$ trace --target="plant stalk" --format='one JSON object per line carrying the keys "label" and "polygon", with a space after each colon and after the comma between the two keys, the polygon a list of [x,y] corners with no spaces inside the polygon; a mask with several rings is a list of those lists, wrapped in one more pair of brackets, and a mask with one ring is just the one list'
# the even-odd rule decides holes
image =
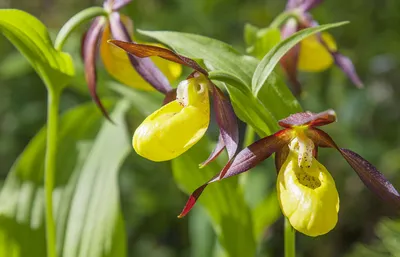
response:
{"label": "plant stalk", "polygon": [[55,41],[54,46],[56,50],[61,51],[63,46],[67,39],[73,31],[83,23],[92,19],[99,16],[108,16],[108,13],[104,8],[100,7],[92,7],[85,9],[76,14],[67,21],[61,29],[58,34]]}
{"label": "plant stalk", "polygon": [[59,102],[61,94],[61,89],[48,88],[47,122],[46,145],[45,165],[44,178],[45,196],[46,226],[47,257],[57,257],[56,242],[56,231],[55,222],[53,214],[53,195],[56,167],[57,148],[58,132],[58,120]]}
{"label": "plant stalk", "polygon": [[285,216],[284,227],[284,256],[287,257],[294,257],[296,256],[295,247],[295,233],[296,233],[294,229],[291,225],[288,218],[286,217]]}
{"label": "plant stalk", "polygon": [[271,23],[269,27],[270,28],[281,28],[286,22],[288,20],[291,18],[296,18],[294,19],[299,20],[299,15],[297,10],[289,10],[291,11],[287,11],[283,12],[274,19]]}

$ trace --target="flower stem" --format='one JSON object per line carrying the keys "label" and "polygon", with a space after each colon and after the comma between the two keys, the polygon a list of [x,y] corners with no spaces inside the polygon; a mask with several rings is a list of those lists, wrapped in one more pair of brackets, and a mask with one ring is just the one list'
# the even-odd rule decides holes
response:
{"label": "flower stem", "polygon": [[293,227],[291,225],[287,217],[285,217],[284,228],[284,250],[285,254],[283,255],[286,257],[294,257],[296,256],[295,247],[295,231]]}
{"label": "flower stem", "polygon": [[295,18],[297,21],[299,18],[299,16],[296,10],[290,10],[292,11],[287,11],[283,12],[274,19],[271,23],[269,27],[272,28],[279,28],[284,25],[284,24],[287,20],[291,18]]}
{"label": "flower stem", "polygon": [[76,14],[67,21],[61,29],[58,34],[56,38],[54,46],[56,50],[61,51],[62,48],[66,40],[75,29],[85,22],[99,16],[108,16],[108,11],[101,7],[91,7],[86,9],[85,9]]}
{"label": "flower stem", "polygon": [[48,90],[47,120],[47,131],[46,135],[47,137],[45,162],[44,181],[45,193],[46,225],[47,257],[57,257],[56,246],[56,232],[55,221],[53,215],[53,197],[54,181],[56,165],[57,142],[58,122],[58,113],[60,96],[62,90],[58,89],[50,88]]}

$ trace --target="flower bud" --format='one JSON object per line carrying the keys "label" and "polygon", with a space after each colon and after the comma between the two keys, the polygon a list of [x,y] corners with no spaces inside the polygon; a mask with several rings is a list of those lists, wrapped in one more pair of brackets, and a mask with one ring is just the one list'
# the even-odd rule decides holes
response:
{"label": "flower bud", "polygon": [[177,91],[177,99],[163,106],[146,118],[143,122],[137,129],[134,134],[132,143],[135,150],[138,154],[153,161],[164,161],[173,159],[185,152],[192,146],[201,139],[208,127],[210,118],[210,111],[208,91],[208,83],[201,77],[196,77],[181,82],[178,86]]}
{"label": "flower bud", "polygon": [[338,220],[339,202],[339,198],[334,181],[330,174],[323,165],[318,162],[315,158],[312,158],[311,167],[300,167],[298,161],[298,153],[292,150],[280,170],[277,181],[277,187],[278,197],[283,214],[288,218],[292,226],[300,232],[309,236],[316,236],[325,234],[334,228]]}

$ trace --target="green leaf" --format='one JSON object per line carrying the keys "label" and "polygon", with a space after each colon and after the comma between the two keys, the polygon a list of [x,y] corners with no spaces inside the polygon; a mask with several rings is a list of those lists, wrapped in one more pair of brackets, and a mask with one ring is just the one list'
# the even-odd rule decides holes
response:
{"label": "green leaf", "polygon": [[278,128],[277,121],[286,117],[293,113],[302,112],[302,108],[297,100],[293,95],[288,87],[284,82],[282,77],[277,74],[276,72],[272,72],[259,92],[257,96],[262,105],[266,106],[273,115],[275,119],[274,128],[275,132]]}
{"label": "green leaf", "polygon": [[252,91],[255,96],[257,96],[262,87],[263,87],[269,76],[271,74],[281,58],[293,47],[298,43],[305,38],[309,36],[328,29],[344,25],[349,22],[340,22],[338,23],[328,24],[310,28],[305,29],[295,33],[289,37],[282,41],[270,50],[264,57],[258,65],[253,76],[252,81]]}
{"label": "green leaf", "polygon": [[212,228],[210,219],[206,212],[205,212],[203,208],[195,208],[188,217],[189,221],[189,227],[188,225],[189,234],[189,238],[191,247],[190,248],[190,253],[191,251],[190,257],[200,257],[213,256],[212,254],[214,249],[216,240],[215,233]]}
{"label": "green leaf", "polygon": [[257,32],[261,29],[249,23],[246,23],[244,29],[244,40],[246,44],[246,45],[250,46],[254,44],[256,42],[257,38]]}
{"label": "green leaf", "polygon": [[[245,202],[243,194],[237,185],[237,178],[230,179],[209,185],[202,195],[199,201],[210,216],[220,243],[223,247],[230,257],[255,256],[256,244],[253,234],[250,210]],[[211,163],[202,169],[198,169],[198,165],[208,157],[210,148],[209,142],[205,136],[204,138],[187,152],[177,159],[172,160],[172,167],[174,178],[177,183],[185,192],[189,194],[200,185],[204,183],[217,173],[223,166],[215,161]],[[199,208],[199,205],[194,208]]]}
{"label": "green leaf", "polygon": [[360,256],[371,257],[398,257],[400,252],[400,246],[398,242],[400,235],[400,219],[392,220],[388,218],[383,218],[377,225],[375,230],[377,238],[369,245],[365,245],[361,243],[356,244],[353,249],[350,253],[345,256],[350,257],[356,257]]}
{"label": "green leaf", "polygon": [[37,19],[33,16],[23,11],[11,9],[2,9],[0,12],[0,30],[11,42],[29,61],[38,74],[44,82],[47,87],[54,88],[61,88],[66,85],[74,74],[74,70],[72,60],[68,54],[55,50],[51,41],[46,27]]}
{"label": "green leaf", "polygon": [[[124,125],[124,116],[128,105],[124,102],[115,107],[112,117],[117,126],[105,121],[99,111],[93,104],[89,104],[75,108],[64,115],[61,120],[59,135],[59,147],[57,155],[57,169],[55,187],[53,194],[57,233],[57,250],[60,256],[66,257],[85,256],[101,257],[116,256],[125,256],[125,230],[119,204],[119,194],[117,178],[119,168],[130,148],[129,141]],[[0,255],[5,257],[46,256],[44,221],[44,189],[43,180],[46,131],[44,127],[32,140],[12,168],[0,193],[0,200],[3,204],[0,207]]]}
{"label": "green leaf", "polygon": [[263,201],[256,206],[252,211],[254,231],[254,236],[257,240],[259,242],[262,238],[264,234],[266,228],[270,226],[281,217],[281,212],[277,196],[276,191],[274,191],[267,195],[267,196]]}
{"label": "green leaf", "polygon": [[277,28],[269,28],[259,29],[249,24],[246,24],[245,29],[245,34],[246,44],[248,45],[247,52],[256,58],[261,59],[277,44],[278,44],[281,38],[280,30]]}
{"label": "green leaf", "polygon": [[202,60],[208,70],[212,71],[217,70],[223,71],[236,77],[250,87],[253,73],[258,62],[255,58],[248,56],[242,55],[231,46],[221,41],[203,36],[193,34],[167,31],[148,31],[138,30],[142,34],[154,38],[168,45],[182,55],[192,58]]}

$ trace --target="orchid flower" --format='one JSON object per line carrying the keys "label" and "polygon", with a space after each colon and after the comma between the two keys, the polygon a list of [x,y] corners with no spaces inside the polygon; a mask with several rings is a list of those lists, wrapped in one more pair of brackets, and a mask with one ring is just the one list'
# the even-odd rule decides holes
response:
{"label": "orchid flower", "polygon": [[188,78],[179,84],[176,91],[176,97],[146,118],[143,122],[136,130],[133,136],[133,147],[138,154],[148,159],[155,161],[163,161],[170,160],[177,157],[186,151],[201,139],[208,127],[210,120],[210,102],[209,95],[211,94],[213,98],[213,103],[216,118],[220,131],[220,135],[216,147],[207,160],[200,165],[204,166],[213,160],[226,148],[231,161],[237,150],[239,138],[237,119],[234,113],[232,105],[220,89],[211,82],[208,78],[208,72],[193,60],[167,49],[151,45],[138,44],[115,40],[110,40],[109,42],[121,48],[136,58],[144,58],[153,56],[157,56],[170,61],[187,66],[195,70]]}
{"label": "orchid flower", "polygon": [[364,184],[373,192],[396,208],[400,208],[400,195],[389,181],[371,164],[356,153],[350,150],[338,147],[329,135],[317,127],[325,125],[336,121],[336,114],[332,109],[318,114],[309,112],[297,113],[279,121],[279,125],[284,128],[274,134],[261,139],[239,152],[232,162],[225,166],[220,173],[194,191],[190,197],[179,217],[183,217],[190,211],[208,184],[248,171],[275,153],[275,165],[278,173],[276,186],[281,210],[295,229],[309,236],[317,236],[327,233],[334,228],[338,220],[339,202],[339,197],[333,178],[327,170],[317,159],[318,147],[327,147],[336,149],[344,158],[358,175]]}
{"label": "orchid flower", "polygon": [[[318,34],[310,36],[303,40],[289,51],[281,60],[281,63],[289,79],[295,88],[294,89],[298,94],[300,91],[300,84],[297,79],[297,70],[309,72],[319,72],[331,67],[334,62],[343,72],[344,72],[357,87],[361,88],[363,85],[357,74],[353,64],[349,58],[341,54],[337,50],[337,46],[332,36],[329,33],[323,32]],[[305,28],[316,26],[319,24],[312,18],[309,10],[315,7],[323,1],[321,0],[288,0],[286,8],[287,12],[294,11],[296,18],[289,18],[283,26],[281,31],[283,40],[294,33]]]}
{"label": "orchid flower", "polygon": [[137,89],[146,90],[157,90],[165,95],[173,90],[169,83],[179,78],[181,72],[181,65],[174,63],[170,63],[163,60],[150,60],[150,58],[143,58],[143,59],[128,55],[123,51],[107,43],[108,40],[115,39],[131,42],[133,28],[132,21],[129,17],[119,14],[118,10],[122,7],[131,2],[131,0],[106,0],[104,3],[104,8],[110,14],[106,17],[96,17],[82,40],[82,51],[85,69],[85,74],[91,96],[104,115],[108,118],[108,115],[96,93],[96,70],[95,65],[97,52],[99,51],[105,68],[109,74],[122,83]]}

